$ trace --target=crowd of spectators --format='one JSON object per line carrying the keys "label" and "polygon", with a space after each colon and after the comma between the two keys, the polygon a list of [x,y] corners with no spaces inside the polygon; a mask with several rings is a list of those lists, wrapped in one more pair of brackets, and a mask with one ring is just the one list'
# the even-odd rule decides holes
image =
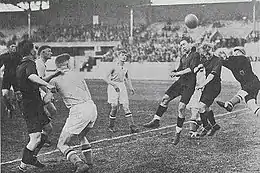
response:
{"label": "crowd of spectators", "polygon": [[[76,25],[71,26],[67,26],[61,25],[57,26],[42,26],[32,33],[32,38],[34,41],[43,42],[79,42],[100,41],[118,41],[127,40],[129,37],[129,32],[130,30],[129,25],[123,25],[125,24],[117,25],[103,25],[97,24],[95,25],[88,25],[74,26]],[[134,28],[134,34],[139,34],[142,30],[145,27],[141,26],[139,26]]]}
{"label": "crowd of spectators", "polygon": [[104,61],[113,61],[113,57],[117,57],[117,52],[121,50],[125,50],[129,53],[128,57],[128,61],[133,62],[167,62],[178,61],[179,54],[178,47],[179,42],[184,39],[188,41],[189,42],[193,42],[192,38],[191,38],[187,32],[185,32],[181,35],[180,35],[176,33],[174,37],[167,35],[167,32],[163,32],[159,34],[150,31],[146,31],[141,34],[135,37],[135,40],[133,44],[121,44],[123,45],[110,50],[104,57]]}
{"label": "crowd of spectators", "polygon": [[[134,39],[131,45],[129,42],[129,25],[112,25],[114,26],[103,25],[70,26],[43,26],[33,31],[31,40],[38,42],[77,42],[100,41],[121,41],[121,46],[112,49],[104,55],[103,61],[112,61],[117,55],[120,50],[125,50],[129,53],[128,57],[128,61],[133,62],[167,62],[178,61],[180,54],[178,46],[179,42],[184,39],[191,43],[212,42],[217,48],[222,47],[231,48],[237,46],[242,46],[246,43],[246,39],[230,37],[228,38],[225,37],[215,36],[213,31],[205,31],[204,34],[200,34],[200,38],[193,40],[186,28],[175,25],[168,22],[162,27],[156,30],[147,28],[143,26],[139,26],[134,29]],[[214,28],[219,28],[225,26],[218,22],[216,22]]]}
{"label": "crowd of spectators", "polygon": [[215,35],[216,30],[213,28],[220,28],[226,25],[219,22],[215,22],[212,30],[205,31],[203,34],[200,34],[200,37],[195,40],[190,36],[186,28],[181,28],[180,26],[172,25],[168,22],[165,26],[158,30],[157,31],[153,30],[146,30],[139,34],[135,36],[134,44],[124,44],[119,49],[118,47],[111,50],[104,56],[104,61],[113,61],[113,57],[116,58],[117,56],[117,52],[121,50],[125,50],[129,53],[128,57],[128,61],[133,62],[145,62],[143,61],[152,62],[167,62],[178,61],[180,54],[178,46],[181,40],[185,39],[190,43],[195,44],[199,44],[203,42],[210,42],[215,45],[216,49],[219,48],[227,48],[229,49],[238,46],[244,46],[247,41],[245,38],[221,35],[221,33]]}

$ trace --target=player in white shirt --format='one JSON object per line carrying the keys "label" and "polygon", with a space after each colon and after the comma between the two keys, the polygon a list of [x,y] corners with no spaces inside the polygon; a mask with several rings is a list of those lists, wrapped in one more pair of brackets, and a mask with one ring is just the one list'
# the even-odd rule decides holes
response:
{"label": "player in white shirt", "polygon": [[112,132],[116,131],[114,129],[116,117],[117,112],[120,105],[122,105],[131,133],[136,133],[139,131],[138,130],[134,123],[133,119],[132,114],[129,108],[129,99],[125,83],[126,81],[128,85],[132,94],[134,94],[134,90],[131,82],[131,78],[130,78],[128,69],[124,66],[124,64],[126,60],[126,56],[125,54],[121,52],[118,57],[116,61],[116,65],[113,67],[111,69],[107,74],[104,80],[107,82],[108,86],[107,90],[108,96],[108,103],[111,104],[111,109],[109,117],[110,121],[110,123],[108,129]]}
{"label": "player in white shirt", "polygon": [[[197,131],[199,127],[201,124],[200,116],[199,111],[200,106],[199,102],[202,92],[201,90],[195,90],[187,106],[187,109],[190,109],[191,113],[190,124],[190,129],[189,133],[191,138],[193,138],[198,137],[198,133]],[[196,74],[196,86],[200,86],[205,80],[206,78],[205,72],[205,68],[203,66],[199,66],[194,69],[194,71]]]}
{"label": "player in white shirt", "polygon": [[[61,72],[57,70],[57,71],[52,74],[47,76],[46,73],[46,62],[50,59],[51,59],[52,54],[51,47],[47,45],[42,45],[38,50],[38,59],[35,60],[37,72],[39,77],[43,79],[44,81],[49,82],[52,78],[61,74]],[[56,116],[57,110],[53,102],[52,103],[53,99],[49,99],[49,98],[53,98],[53,94],[43,87],[41,87],[40,90],[41,97],[45,104],[44,106],[44,110],[45,114],[50,118],[48,119],[52,119],[52,118],[55,114]],[[51,145],[51,141],[48,139],[47,141],[46,139],[45,145],[49,146]],[[50,135],[51,131],[47,132],[42,132],[46,134]],[[51,128],[52,126],[50,122]]]}
{"label": "player in white shirt", "polygon": [[[57,68],[64,72],[62,74],[52,79],[51,79],[50,83],[56,87],[57,91],[62,98],[65,105],[69,110],[69,115],[63,128],[58,141],[57,147],[66,157],[70,161],[77,166],[76,173],[82,172],[86,172],[93,166],[91,145],[87,139],[86,136],[90,129],[92,129],[97,117],[97,109],[95,104],[92,100],[89,90],[84,77],[81,73],[70,70],[69,64],[70,54],[63,54],[58,56],[55,61]],[[69,145],[70,140],[73,136],[77,136],[82,146],[82,153],[85,157],[85,162],[77,155],[76,151],[72,149]]]}

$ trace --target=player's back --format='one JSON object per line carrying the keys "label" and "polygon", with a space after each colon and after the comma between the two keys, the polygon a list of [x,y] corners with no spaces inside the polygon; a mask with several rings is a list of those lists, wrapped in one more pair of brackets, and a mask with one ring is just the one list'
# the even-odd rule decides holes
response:
{"label": "player's back", "polygon": [[91,95],[89,91],[88,87],[85,81],[85,79],[82,73],[70,71],[69,71],[64,74],[54,78],[50,81],[50,83],[55,85],[57,89],[57,90],[62,97],[65,104],[68,108],[69,108],[74,105],[80,104],[88,101],[91,100]]}
{"label": "player's back", "polygon": [[249,59],[247,57],[243,56],[230,56],[227,60],[223,61],[223,65],[232,71],[233,74],[236,79],[243,85],[253,80],[258,80],[256,75],[254,73],[252,69],[251,63]]}

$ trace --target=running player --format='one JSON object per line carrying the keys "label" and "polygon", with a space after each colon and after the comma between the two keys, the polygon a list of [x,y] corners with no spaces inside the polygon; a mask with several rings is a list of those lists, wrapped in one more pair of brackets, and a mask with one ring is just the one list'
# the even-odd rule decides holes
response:
{"label": "running player", "polygon": [[171,73],[172,77],[179,76],[181,77],[176,81],[176,82],[172,84],[163,97],[161,102],[154,116],[153,120],[146,124],[144,124],[144,127],[151,128],[158,128],[160,125],[160,120],[162,116],[167,109],[169,102],[179,96],[181,96],[178,109],[178,114],[175,138],[173,144],[176,145],[178,144],[180,139],[180,135],[185,119],[185,113],[186,105],[189,103],[190,99],[194,92],[196,83],[196,75],[194,72],[194,68],[198,66],[200,61],[200,57],[199,53],[197,53],[195,49],[190,49],[192,48],[190,44],[185,40],[184,40],[180,42],[180,45],[182,53],[182,57],[181,57],[179,66],[177,70]]}
{"label": "running player", "polygon": [[[208,132],[210,130],[209,136],[213,136],[214,135],[216,131],[220,129],[220,126],[216,123],[215,119],[214,114],[210,107],[214,101],[214,100],[219,94],[221,90],[221,81],[220,74],[221,76],[222,63],[221,58],[218,57],[214,55],[213,48],[214,50],[214,45],[213,45],[209,43],[203,43],[201,46],[201,54],[204,60],[203,65],[204,68],[205,66],[206,77],[205,81],[200,85],[195,88],[202,91],[202,93],[200,99],[200,115],[203,126],[203,130],[200,135],[201,137],[205,136]],[[199,68],[202,67],[200,64]]]}
{"label": "running player", "polygon": [[128,69],[124,66],[125,60],[126,62],[126,57],[125,53],[121,52],[118,57],[116,61],[117,64],[109,71],[105,79],[108,85],[107,91],[108,95],[108,102],[111,106],[111,109],[109,117],[109,125],[108,130],[112,132],[116,131],[115,130],[114,128],[115,124],[116,116],[119,106],[122,104],[125,114],[131,133],[135,133],[139,131],[138,130],[134,123],[133,119],[132,114],[129,108],[129,102],[128,95],[125,83],[126,81],[130,89],[132,95],[134,94],[134,90],[132,85],[131,80]]}
{"label": "running player", "polygon": [[252,110],[255,115],[259,116],[260,114],[260,107],[257,103],[257,96],[259,92],[260,88],[260,82],[257,76],[253,72],[250,60],[246,57],[246,53],[243,47],[235,47],[233,56],[229,56],[229,58],[227,55],[224,51],[220,52],[219,57],[220,55],[223,59],[223,66],[229,69],[232,73],[236,80],[240,83],[241,87],[241,90],[232,98],[228,101],[224,102],[220,101],[216,101],[218,105],[224,108],[228,111],[232,111],[234,106],[244,100],[249,108]]}
{"label": "running player", "polygon": [[6,108],[7,108],[8,114],[9,117],[12,118],[15,108],[15,105],[12,98],[10,97],[10,93],[11,85],[15,93],[19,91],[17,86],[16,73],[16,69],[21,60],[22,57],[17,53],[16,48],[16,43],[12,41],[8,41],[7,45],[8,51],[0,56],[0,69],[3,65],[5,66],[4,71],[3,79],[2,84],[2,94],[4,103]]}
{"label": "running player", "polygon": [[37,73],[35,61],[36,57],[36,51],[34,50],[34,46],[32,42],[27,40],[23,40],[19,45],[19,53],[23,58],[16,71],[17,81],[19,89],[22,94],[23,116],[27,125],[27,129],[29,134],[30,140],[24,149],[21,163],[18,170],[26,171],[26,167],[28,163],[29,164],[41,168],[43,168],[45,165],[39,162],[36,156],[44,144],[47,136],[41,132],[44,131],[48,132],[51,130],[50,121],[44,112],[43,103],[40,95],[39,86],[43,86],[53,91],[54,86],[50,85],[39,77]]}
{"label": "running player", "polygon": [[[57,91],[62,98],[66,106],[69,110],[69,115],[63,128],[59,138],[57,146],[59,150],[63,153],[68,160],[77,166],[76,173],[86,172],[93,166],[91,145],[90,144],[86,137],[87,133],[91,130],[96,120],[97,116],[97,110],[96,106],[92,100],[89,90],[84,77],[83,78],[82,73],[76,72],[71,71],[69,64],[70,54],[62,54],[57,57],[55,61],[56,67],[65,73],[61,75],[52,79],[51,79],[50,83],[56,86]],[[79,139],[82,146],[82,153],[85,157],[85,162],[77,155],[76,151],[69,146],[70,141],[73,136],[78,136]]]}

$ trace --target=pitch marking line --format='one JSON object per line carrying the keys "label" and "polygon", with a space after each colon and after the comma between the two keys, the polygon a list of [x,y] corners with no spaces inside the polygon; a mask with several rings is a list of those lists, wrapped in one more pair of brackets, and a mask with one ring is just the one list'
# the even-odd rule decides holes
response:
{"label": "pitch marking line", "polygon": [[[172,124],[174,125],[170,125],[159,128],[149,130],[141,132],[134,134],[129,134],[116,137],[110,138],[106,138],[99,140],[91,142],[91,144],[95,144],[107,141],[111,141],[123,138],[126,138],[132,136],[139,136],[146,133],[158,131],[174,127],[178,124]],[[221,117],[227,115],[228,115],[236,113],[240,113],[246,110],[249,110],[246,108],[235,111],[221,114],[219,114],[214,117]],[[9,161],[1,163],[0,164],[0,165],[4,165],[14,163],[22,160],[20,159],[17,159]],[[53,150],[52,151],[40,154],[38,155],[40,156],[45,155],[49,155],[60,151],[57,149]],[[71,148],[77,148],[81,146],[82,145],[76,145]],[[95,148],[92,150],[99,150],[103,148],[101,148]],[[183,124],[185,124],[189,123],[189,121],[188,121]]]}

